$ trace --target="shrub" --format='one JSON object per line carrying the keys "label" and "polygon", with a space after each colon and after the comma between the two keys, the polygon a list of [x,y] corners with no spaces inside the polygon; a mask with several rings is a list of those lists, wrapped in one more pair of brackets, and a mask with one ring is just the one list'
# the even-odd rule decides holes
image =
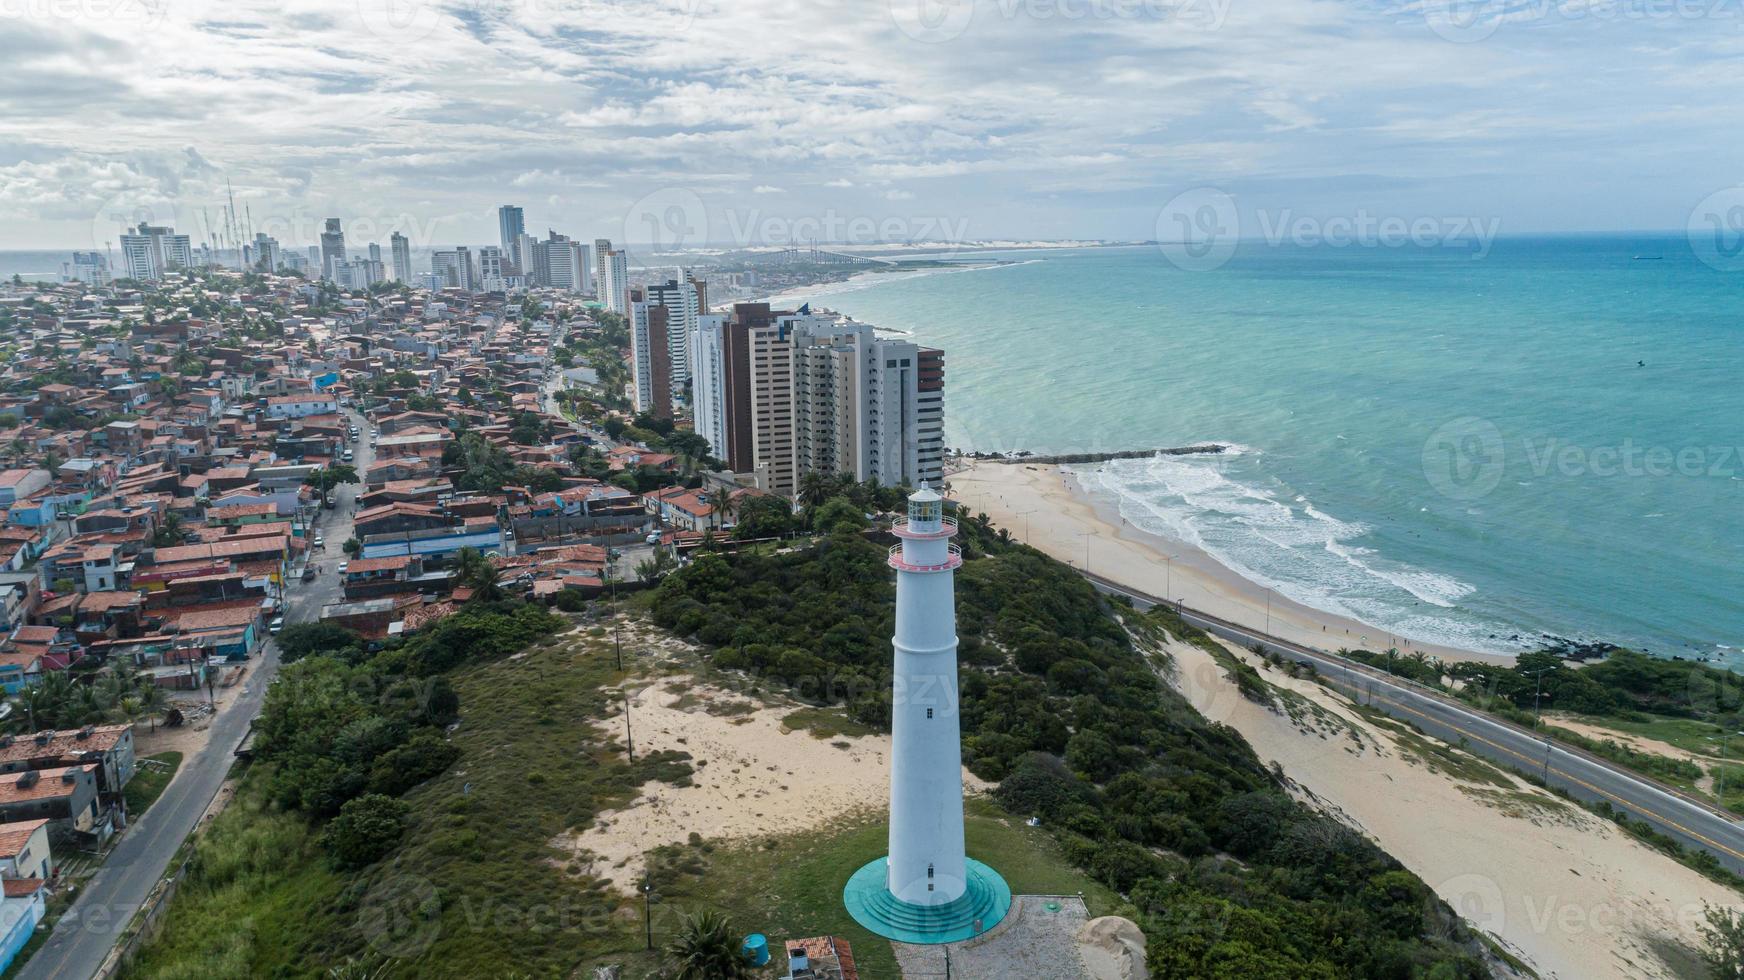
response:
{"label": "shrub", "polygon": [[378,793],[370,793],[345,803],[322,835],[321,842],[333,859],[336,866],[342,869],[357,869],[373,863],[392,851],[404,834],[410,809],[404,802]]}

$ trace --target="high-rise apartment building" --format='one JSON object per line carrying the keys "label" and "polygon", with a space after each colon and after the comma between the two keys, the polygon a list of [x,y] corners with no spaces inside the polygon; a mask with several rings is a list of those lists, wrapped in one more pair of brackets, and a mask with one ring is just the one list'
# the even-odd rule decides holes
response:
{"label": "high-rise apartment building", "polygon": [[112,280],[107,257],[104,253],[95,251],[74,251],[71,263],[63,263],[62,281],[76,281],[92,286],[108,286]]}
{"label": "high-rise apartment building", "polygon": [[126,276],[142,280],[159,280],[170,270],[190,267],[193,263],[193,254],[189,236],[175,234],[173,228],[140,223],[134,233],[120,235],[120,244]]}
{"label": "high-rise apartment building", "polygon": [[279,242],[265,233],[256,233],[249,262],[251,266],[269,273],[277,271],[284,262]]}
{"label": "high-rise apartment building", "polygon": [[706,286],[686,272],[685,281],[669,280],[662,284],[649,284],[646,289],[647,301],[667,308],[669,359],[672,371],[671,386],[674,393],[682,393],[687,389],[690,380],[691,358],[689,344],[699,315],[707,311],[702,302]]}
{"label": "high-rise apartment building", "polygon": [[478,260],[478,268],[479,280],[477,284],[478,289],[485,292],[500,292],[506,289],[505,277],[514,266],[503,249],[495,246],[483,246],[479,249]]}
{"label": "high-rise apartment building", "polygon": [[736,473],[751,474],[760,488],[792,496],[801,476],[809,472],[841,474],[891,485],[937,484],[943,476],[943,353],[901,340],[879,339],[871,326],[831,313],[771,312],[766,304],[738,304],[724,320],[701,319],[692,334],[695,345],[695,415],[697,428]]}
{"label": "high-rise apartment building", "polygon": [[601,253],[600,261],[602,269],[599,288],[600,298],[607,310],[621,315],[626,313],[627,309],[629,287],[627,269],[627,256],[621,251],[608,248],[605,252]]}
{"label": "high-rise apartment building", "polygon": [[593,257],[595,264],[593,277],[596,285],[602,289],[606,278],[605,261],[606,252],[612,251],[612,242],[608,239],[599,238],[594,241],[593,250]]}
{"label": "high-rise apartment building", "polygon": [[669,308],[649,301],[642,289],[632,289],[627,292],[628,306],[627,316],[631,342],[634,406],[637,412],[669,419],[673,414],[672,366],[669,357]]}
{"label": "high-rise apartment building", "polygon": [[390,237],[390,248],[392,259],[393,278],[397,281],[407,283],[411,282],[412,276],[409,240],[401,233],[396,231]]}
{"label": "high-rise apartment building", "polygon": [[323,271],[323,278],[336,279],[334,269],[340,263],[345,261],[345,242],[340,218],[326,218],[324,230],[320,236],[320,258]]}
{"label": "high-rise apartment building", "polygon": [[588,291],[591,279],[590,267],[586,246],[554,232],[549,232],[549,240],[543,243],[546,284],[551,287],[579,293]]}
{"label": "high-rise apartment building", "polygon": [[726,431],[728,416],[725,398],[726,370],[723,339],[727,318],[720,314],[705,313],[699,315],[689,341],[691,384],[691,403],[694,431],[709,442],[711,455],[724,460],[728,455],[728,442]]}
{"label": "high-rise apartment building", "polygon": [[440,250],[432,254],[432,273],[440,277],[445,288],[461,288],[469,291],[474,289],[475,277],[469,249],[463,246],[450,250]]}
{"label": "high-rise apartment building", "polygon": [[520,237],[524,232],[524,213],[521,207],[513,205],[503,205],[498,209],[501,252],[510,258],[516,269],[525,272],[522,265],[523,259],[520,249]]}

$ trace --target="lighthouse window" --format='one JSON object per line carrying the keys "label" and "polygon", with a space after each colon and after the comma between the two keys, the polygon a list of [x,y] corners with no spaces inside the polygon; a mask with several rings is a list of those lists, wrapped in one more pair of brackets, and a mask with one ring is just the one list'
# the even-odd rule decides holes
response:
{"label": "lighthouse window", "polygon": [[927,876],[930,881],[934,876],[934,867],[930,862],[927,871]]}
{"label": "lighthouse window", "polygon": [[934,716],[934,708],[926,708],[926,717],[931,720]]}

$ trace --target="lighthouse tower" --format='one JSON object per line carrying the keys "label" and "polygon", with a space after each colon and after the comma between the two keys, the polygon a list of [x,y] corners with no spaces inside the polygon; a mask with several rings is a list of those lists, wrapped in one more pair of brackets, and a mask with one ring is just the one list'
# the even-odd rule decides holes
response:
{"label": "lighthouse tower", "polygon": [[1010,890],[993,869],[967,858],[965,850],[953,571],[962,565],[961,550],[952,541],[957,524],[943,516],[941,496],[924,485],[909,497],[908,517],[892,529],[901,542],[890,549],[888,564],[897,571],[893,679],[889,855],[861,868],[850,881],[843,897],[853,918],[875,933],[910,943],[941,943],[970,938],[996,923],[1010,907]]}

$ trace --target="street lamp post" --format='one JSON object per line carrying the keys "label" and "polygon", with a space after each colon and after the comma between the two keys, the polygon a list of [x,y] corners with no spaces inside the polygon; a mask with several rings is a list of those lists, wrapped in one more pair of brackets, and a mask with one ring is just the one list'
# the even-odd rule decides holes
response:
{"label": "street lamp post", "polygon": [[1165,599],[1172,597],[1172,561],[1175,555],[1169,554],[1163,555],[1165,562]]}
{"label": "street lamp post", "polygon": [[1090,574],[1091,569],[1090,564],[1090,538],[1098,533],[1093,530],[1076,532],[1079,536],[1084,538],[1085,548],[1085,562],[1084,569],[1087,575]]}
{"label": "street lamp post", "polygon": [[1553,665],[1533,671],[1526,671],[1533,674],[1535,678],[1534,719],[1534,729],[1541,729],[1541,701],[1542,675],[1557,668]]}
{"label": "street lamp post", "polygon": [[652,950],[651,919],[651,895],[652,885],[645,875],[642,888],[644,899],[645,939],[646,950]]}
{"label": "street lamp post", "polygon": [[1724,797],[1725,763],[1727,756],[1727,745],[1731,736],[1735,734],[1744,734],[1744,732],[1735,733],[1728,731],[1721,736],[1720,764],[1718,768],[1716,784],[1716,795],[1722,808],[1725,806]]}
{"label": "street lamp post", "polygon": [[1030,536],[1029,532],[1030,526],[1029,518],[1031,514],[1037,512],[1033,509],[1020,512],[1015,516],[1020,516],[1024,518],[1024,532],[1023,541],[1027,546],[1030,542]]}
{"label": "street lamp post", "polygon": [[1272,589],[1268,587],[1265,591],[1266,598],[1265,621],[1265,628],[1264,632],[1268,635],[1270,634],[1270,607],[1271,603]]}

